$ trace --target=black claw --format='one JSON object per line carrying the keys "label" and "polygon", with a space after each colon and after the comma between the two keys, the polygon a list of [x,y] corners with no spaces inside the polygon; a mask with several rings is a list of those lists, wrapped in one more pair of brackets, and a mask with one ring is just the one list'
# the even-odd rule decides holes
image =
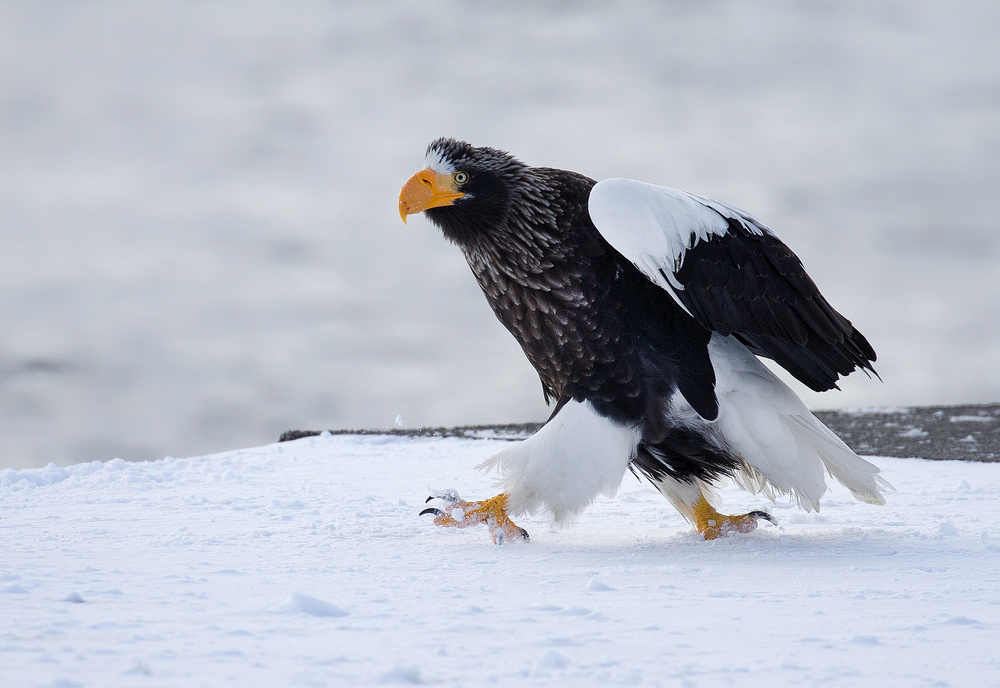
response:
{"label": "black claw", "polygon": [[749,515],[758,519],[764,519],[770,522],[775,525],[777,525],[777,521],[769,513],[762,511],[751,511]]}
{"label": "black claw", "polygon": [[519,528],[519,530],[520,534],[524,541],[529,541],[530,539],[528,532],[523,528]]}
{"label": "black claw", "polygon": [[432,495],[426,498],[425,503],[427,503],[431,501],[436,498],[436,497]]}
{"label": "black claw", "polygon": [[428,508],[421,511],[419,515],[432,514],[436,516],[440,516],[444,513],[440,509],[434,508]]}

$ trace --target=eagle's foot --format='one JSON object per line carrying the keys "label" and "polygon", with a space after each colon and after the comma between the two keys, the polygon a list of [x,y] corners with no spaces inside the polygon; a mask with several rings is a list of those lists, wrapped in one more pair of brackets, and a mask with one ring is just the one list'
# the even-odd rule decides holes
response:
{"label": "eagle's foot", "polygon": [[511,521],[506,512],[507,495],[503,493],[486,500],[470,502],[461,499],[454,490],[448,490],[443,493],[428,497],[426,503],[436,499],[442,502],[442,508],[432,507],[424,509],[420,515],[431,514],[435,516],[433,523],[439,526],[464,528],[473,525],[484,523],[488,526],[494,543],[501,544],[510,541],[529,540],[528,532]]}
{"label": "eagle's foot", "polygon": [[712,540],[732,532],[748,533],[756,529],[759,519],[764,519],[773,523],[777,523],[771,515],[763,511],[754,511],[740,515],[724,515],[717,512],[702,495],[694,505],[694,513],[696,529],[703,535],[705,540]]}

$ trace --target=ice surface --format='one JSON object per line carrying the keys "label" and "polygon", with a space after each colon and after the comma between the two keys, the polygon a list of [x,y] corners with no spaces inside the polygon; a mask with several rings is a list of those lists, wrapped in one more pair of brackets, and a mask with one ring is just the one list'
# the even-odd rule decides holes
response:
{"label": "ice surface", "polygon": [[[495,439],[324,436],[203,457],[140,463],[116,461],[0,472],[0,685],[27,688],[55,686],[334,686],[421,684],[448,686],[737,686],[1000,686],[1000,464],[878,458],[886,476],[897,488],[884,508],[860,503],[840,488],[826,496],[821,514],[803,514],[784,502],[769,507],[782,525],[710,542],[702,541],[653,488],[628,477],[618,498],[601,499],[568,530],[551,530],[543,519],[523,519],[532,541],[521,547],[495,547],[484,528],[442,529],[419,515],[430,485],[449,484],[470,498],[491,496],[491,479],[471,468],[507,444]],[[769,505],[742,492],[725,490],[724,507],[735,512]]]}

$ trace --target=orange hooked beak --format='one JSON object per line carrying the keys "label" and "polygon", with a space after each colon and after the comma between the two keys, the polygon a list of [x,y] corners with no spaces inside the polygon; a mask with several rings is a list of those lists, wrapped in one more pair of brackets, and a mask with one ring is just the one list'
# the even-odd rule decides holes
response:
{"label": "orange hooked beak", "polygon": [[399,210],[401,218],[406,225],[408,215],[415,214],[430,208],[452,205],[456,199],[462,198],[465,194],[457,190],[457,186],[452,175],[440,174],[430,169],[424,169],[412,176],[402,187],[399,199]]}

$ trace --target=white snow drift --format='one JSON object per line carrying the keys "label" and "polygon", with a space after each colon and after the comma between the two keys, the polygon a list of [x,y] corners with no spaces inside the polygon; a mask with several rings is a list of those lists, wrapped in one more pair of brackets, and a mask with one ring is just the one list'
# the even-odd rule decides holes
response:
{"label": "white snow drift", "polygon": [[[524,685],[779,686],[783,685],[1000,686],[1000,465],[879,458],[885,477],[897,487],[884,507],[859,503],[839,485],[825,497],[821,513],[809,515],[782,501],[770,507],[781,525],[705,543],[652,487],[628,477],[618,497],[600,499],[567,530],[552,531],[543,520],[523,520],[532,537],[530,544],[496,547],[484,529],[439,529],[417,515],[429,490],[455,486],[468,499],[493,495],[492,478],[471,468],[507,445],[501,441],[326,436],[205,457],[136,463],[119,460],[0,473],[0,686],[323,686],[430,683],[443,686]],[[734,489],[722,495],[731,510],[769,506]]]}

